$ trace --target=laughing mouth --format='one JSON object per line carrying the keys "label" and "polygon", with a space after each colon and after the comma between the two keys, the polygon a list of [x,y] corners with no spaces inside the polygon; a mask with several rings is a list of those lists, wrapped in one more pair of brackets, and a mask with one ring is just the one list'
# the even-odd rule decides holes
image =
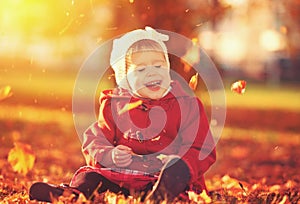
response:
{"label": "laughing mouth", "polygon": [[162,82],[161,80],[154,80],[156,81],[152,81],[145,84],[145,86],[149,88],[154,87],[160,86]]}

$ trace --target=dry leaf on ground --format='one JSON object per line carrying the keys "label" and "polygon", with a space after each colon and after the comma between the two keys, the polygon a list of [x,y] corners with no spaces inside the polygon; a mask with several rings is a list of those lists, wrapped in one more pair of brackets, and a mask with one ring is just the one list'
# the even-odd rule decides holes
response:
{"label": "dry leaf on ground", "polygon": [[14,171],[22,174],[25,175],[33,168],[35,160],[35,156],[32,150],[30,145],[18,142],[15,142],[14,144],[14,148],[12,148],[9,152],[8,157],[8,161],[11,165]]}

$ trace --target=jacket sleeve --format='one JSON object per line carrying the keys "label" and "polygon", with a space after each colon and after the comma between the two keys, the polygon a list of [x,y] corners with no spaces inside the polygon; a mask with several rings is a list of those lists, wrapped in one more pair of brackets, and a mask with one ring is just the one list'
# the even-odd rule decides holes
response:
{"label": "jacket sleeve", "polygon": [[114,148],[115,125],[112,118],[111,104],[109,99],[105,99],[100,102],[99,118],[98,121],[91,125],[84,133],[82,145],[82,150],[86,160],[87,164],[94,166],[99,163],[101,166],[105,166],[101,164],[104,156]]}
{"label": "jacket sleeve", "polygon": [[[198,98],[193,98],[195,99],[191,100],[187,110],[183,118],[183,127],[180,131],[181,139],[181,143],[179,153],[179,155],[183,155],[182,159],[186,162],[189,167],[191,175],[191,182],[195,181],[204,174],[215,161],[216,159],[215,143],[213,139],[212,135],[209,129],[209,126],[206,114],[202,104]],[[201,157],[205,154],[205,158]]]}

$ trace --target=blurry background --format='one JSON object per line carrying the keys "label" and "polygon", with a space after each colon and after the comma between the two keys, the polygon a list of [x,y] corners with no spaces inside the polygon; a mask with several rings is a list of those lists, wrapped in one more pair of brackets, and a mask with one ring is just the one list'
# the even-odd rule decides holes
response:
{"label": "blurry background", "polygon": [[[300,144],[300,91],[300,1],[294,0],[122,0],[0,0],[0,87],[10,86],[13,95],[5,100],[0,101],[0,174],[0,185],[8,176],[10,167],[6,160],[9,149],[13,147],[13,142],[18,140],[32,145],[37,157],[36,167],[29,181],[44,179],[56,182],[68,181],[73,172],[84,162],[80,152],[80,142],[73,139],[76,134],[73,126],[72,107],[72,95],[77,73],[85,59],[102,43],[125,32],[148,25],[154,28],[172,31],[183,35],[200,45],[214,61],[224,81],[227,100],[227,120],[220,144],[219,161],[211,173],[229,174],[250,181],[245,171],[253,168],[254,160],[260,158],[259,168],[251,173],[260,178],[265,177],[269,167],[285,182],[292,175],[296,175],[296,166],[300,163],[295,154],[298,148],[290,148]],[[230,91],[230,85],[239,79],[247,80],[246,92],[240,95]],[[203,84],[199,84],[197,94],[204,97],[205,105],[209,104]],[[106,82],[100,85],[100,89],[111,87],[115,84],[106,76]],[[187,70],[182,73],[189,77],[193,74],[193,70]],[[267,170],[261,170],[262,165],[268,166]],[[260,152],[252,153],[259,146]],[[61,155],[73,155],[70,159]],[[291,170],[284,174],[287,167]],[[245,143],[253,145],[245,147]]]}
{"label": "blurry background", "polygon": [[81,63],[94,48],[106,40],[136,28],[142,28],[146,25],[179,33],[189,38],[197,38],[200,44],[216,62],[221,70],[225,72],[238,74],[257,79],[264,80],[274,83],[279,83],[283,81],[299,81],[300,76],[299,65],[300,36],[299,32],[300,6],[298,0],[276,1],[265,0],[261,1],[255,0],[177,0],[173,1],[145,0],[120,0],[116,1],[100,0],[63,0],[59,1],[35,0],[1,0],[0,5],[0,52],[2,69],[10,69],[16,67],[18,63],[23,63],[27,68],[38,67],[45,70],[52,69],[77,70]]}

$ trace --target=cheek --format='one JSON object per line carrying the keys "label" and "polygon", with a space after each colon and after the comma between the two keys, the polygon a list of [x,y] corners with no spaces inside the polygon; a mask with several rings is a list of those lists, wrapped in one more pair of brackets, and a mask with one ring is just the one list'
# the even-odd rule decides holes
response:
{"label": "cheek", "polygon": [[133,73],[129,73],[127,76],[128,81],[130,85],[136,89],[138,89],[142,87],[143,85],[144,84],[142,78],[143,80],[143,78],[142,74],[141,74],[137,72],[131,72]]}

